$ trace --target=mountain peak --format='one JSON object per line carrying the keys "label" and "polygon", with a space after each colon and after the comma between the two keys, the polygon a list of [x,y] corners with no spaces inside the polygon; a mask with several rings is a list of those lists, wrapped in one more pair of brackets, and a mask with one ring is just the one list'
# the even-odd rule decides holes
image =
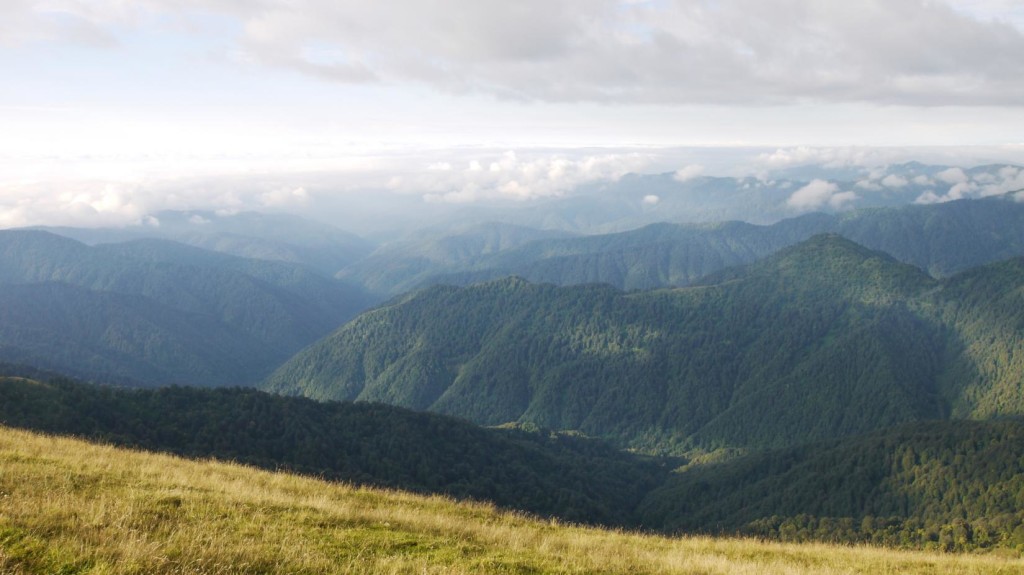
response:
{"label": "mountain peak", "polygon": [[899,262],[886,253],[869,249],[836,233],[822,233],[785,249],[772,256],[748,266],[733,268],[705,278],[703,286],[731,280],[765,281],[803,291],[810,290],[827,290],[835,294],[845,294],[861,301],[888,300],[895,296],[906,296],[931,286],[935,281],[919,268]]}

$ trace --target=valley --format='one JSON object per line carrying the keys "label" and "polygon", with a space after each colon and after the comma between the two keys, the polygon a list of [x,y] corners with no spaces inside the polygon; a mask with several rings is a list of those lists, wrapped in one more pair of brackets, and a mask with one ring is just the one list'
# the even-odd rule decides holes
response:
{"label": "valley", "polygon": [[[567,537],[627,538],[632,545],[734,546],[722,569],[795,570],[787,558],[746,566],[744,554],[771,556],[770,543],[693,537],[751,537],[788,544],[865,544],[893,548],[1017,557],[1024,548],[1024,473],[1017,448],[1024,435],[1024,205],[1010,196],[802,215],[769,223],[660,223],[625,231],[589,233],[500,222],[434,227],[378,244],[320,226],[250,214],[159,214],[168,225],[152,236],[141,230],[4,230],[0,240],[0,424],[30,431],[200,460],[213,459],[329,482],[360,493],[393,488],[384,498],[440,497],[452,511],[471,501],[496,518],[510,512],[524,533],[548,522]],[[480,542],[452,557],[452,542],[423,544],[435,550],[406,562],[389,542],[372,538],[365,549],[405,569],[530,570],[559,572],[565,555],[515,555],[512,568]],[[89,572],[127,549],[96,547],[85,560],[50,552],[49,526],[6,531],[2,559],[29,571],[68,560]],[[848,555],[842,568],[868,571],[873,559]],[[823,561],[840,549],[800,547]],[[140,529],[163,529],[186,518],[174,516]],[[176,565],[179,550],[158,561],[167,568]],[[657,560],[643,569],[679,571]],[[619,563],[608,572],[635,569],[637,564]]]}

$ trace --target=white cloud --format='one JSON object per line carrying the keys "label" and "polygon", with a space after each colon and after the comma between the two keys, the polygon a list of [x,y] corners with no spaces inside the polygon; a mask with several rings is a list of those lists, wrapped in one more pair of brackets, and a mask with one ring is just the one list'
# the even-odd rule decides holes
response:
{"label": "white cloud", "polygon": [[309,194],[304,187],[299,187],[295,188],[281,188],[268,191],[259,196],[259,201],[262,206],[272,208],[279,208],[305,205],[309,200]]}
{"label": "white cloud", "polygon": [[859,197],[854,191],[846,191],[833,194],[828,200],[829,206],[836,210],[844,209],[852,205]]}
{"label": "white cloud", "polygon": [[[392,190],[402,193],[418,193],[431,202],[440,201],[462,203],[502,199],[525,200],[559,195],[583,183],[601,180],[616,179],[627,173],[640,169],[649,163],[648,157],[635,153],[612,153],[596,155],[570,155],[532,152],[521,154],[509,149],[496,157],[484,155],[468,160],[444,161],[453,165],[467,165],[465,170],[429,170],[419,173],[411,173],[393,183]],[[490,167],[485,170],[481,169],[485,165]]]}
{"label": "white cloud", "polygon": [[[313,198],[302,185],[282,185],[276,181],[263,181],[257,177],[243,178],[210,178],[199,180],[159,180],[128,182],[112,182],[81,180],[65,180],[23,184],[0,184],[0,228],[42,225],[98,227],[140,225],[159,226],[161,222],[151,214],[164,210],[212,210],[225,214],[248,210],[293,210],[305,208]],[[196,215],[189,220],[194,224],[200,225],[209,222],[206,218]]]}
{"label": "white cloud", "polygon": [[660,201],[660,197],[657,195],[650,194],[652,195],[645,195],[642,200],[642,203],[646,205],[657,205]]}
{"label": "white cloud", "polygon": [[909,182],[906,178],[894,174],[890,174],[885,177],[881,180],[881,184],[886,187],[891,188],[901,188],[907,186]]}
{"label": "white cloud", "polygon": [[936,178],[941,181],[951,185],[964,183],[968,181],[968,178],[965,172],[959,168],[949,168],[936,174]]}
{"label": "white cloud", "polygon": [[931,190],[927,190],[921,194],[916,198],[914,203],[919,204],[930,204],[939,203],[945,201],[949,201],[949,198],[944,198]]}
{"label": "white cloud", "polygon": [[701,175],[704,170],[703,166],[694,164],[693,165],[689,165],[676,171],[673,175],[673,179],[678,182],[685,182]]}
{"label": "white cloud", "polygon": [[800,146],[788,148],[780,148],[770,153],[763,153],[759,155],[756,161],[761,165],[769,169],[782,169],[799,166],[812,165],[820,165],[827,168],[856,167],[879,167],[891,164],[897,151],[876,148],[856,147],[817,147]]}
{"label": "white cloud", "polygon": [[994,173],[980,172],[972,181],[964,171],[958,168],[947,169],[937,174],[936,178],[950,186],[944,193],[938,193],[930,190],[920,195],[914,202],[924,204],[950,201],[969,198],[975,198],[1002,195],[1024,189],[1024,170],[1014,166],[1004,166]]}
{"label": "white cloud", "polygon": [[231,19],[241,31],[230,51],[241,53],[246,60],[343,83],[416,83],[451,93],[484,93],[514,100],[730,104],[740,103],[865,102],[922,105],[1021,105],[1024,95],[1024,36],[1020,28],[1019,5],[996,2],[898,0],[838,3],[815,0],[787,0],[783,4],[753,0],[623,2],[616,0],[437,0],[429,3],[412,0],[258,0],[143,0],[46,1],[7,0],[0,42],[24,43],[36,38],[59,38],[76,42],[114,42],[116,27],[171,25],[213,14]]}
{"label": "white cloud", "polygon": [[[851,201],[855,196],[841,195],[837,184],[823,180],[815,179],[803,187],[797,190],[788,198],[787,203],[790,207],[800,210],[810,210],[822,207],[832,202],[834,197],[840,196],[840,203]],[[849,194],[852,192],[847,192],[844,194]]]}

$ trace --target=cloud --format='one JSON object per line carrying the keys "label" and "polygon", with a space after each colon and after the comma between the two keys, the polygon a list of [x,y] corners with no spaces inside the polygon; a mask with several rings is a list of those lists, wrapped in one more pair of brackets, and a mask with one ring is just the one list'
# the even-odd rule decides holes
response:
{"label": "cloud", "polygon": [[36,1],[30,0],[5,0],[2,8],[3,16],[0,20],[0,45],[20,45],[34,42],[60,40],[83,46],[109,48],[118,44],[111,28],[112,24],[124,21],[124,9],[111,0],[92,3],[63,0]]}
{"label": "cloud", "polygon": [[847,191],[845,192],[840,192],[832,195],[828,200],[829,206],[836,210],[840,210],[849,206],[860,197],[853,191]]}
{"label": "cloud", "polygon": [[895,155],[899,153],[895,150],[861,147],[820,147],[799,146],[788,148],[779,148],[772,152],[760,153],[755,161],[768,169],[784,169],[798,166],[817,165],[827,168],[858,167],[869,167],[882,166],[892,163]]}
{"label": "cloud", "polygon": [[882,179],[881,182],[882,185],[889,188],[902,188],[908,185],[909,181],[905,178],[894,174],[889,174]]}
{"label": "cloud", "polygon": [[619,153],[568,155],[536,152],[522,154],[510,150],[491,157],[484,155],[472,159],[456,158],[440,162],[449,165],[466,165],[466,169],[432,170],[409,174],[391,182],[390,190],[401,193],[420,193],[428,202],[445,202],[462,203],[495,200],[526,200],[559,195],[581,184],[602,180],[613,180],[647,165],[650,159],[638,153]]}
{"label": "cloud", "polygon": [[660,201],[660,197],[652,194],[653,195],[645,195],[642,200],[643,205],[657,205]]}
{"label": "cloud", "polygon": [[783,3],[748,0],[625,2],[618,0],[434,0],[258,0],[114,0],[33,2],[9,0],[0,32],[0,42],[17,43],[45,37],[77,42],[112,40],[117,26],[141,26],[214,16],[230,18],[240,31],[226,50],[244,55],[240,59],[344,83],[414,83],[451,93],[481,93],[509,99],[557,102],[617,102],[671,104],[796,104],[810,101],[924,105],[1020,105],[1024,98],[1024,38],[1016,5],[974,1],[874,0],[842,3],[813,0],[787,0]]}
{"label": "cloud", "polygon": [[968,177],[962,169],[958,168],[949,168],[936,174],[936,178],[948,184],[961,184],[968,181]]}
{"label": "cloud", "polygon": [[[0,184],[0,228],[40,225],[99,227],[118,227],[136,225],[160,226],[160,221],[151,214],[165,210],[216,210],[227,214],[247,210],[294,210],[306,207],[313,198],[303,186],[283,186],[277,181],[261,181],[257,179],[209,178],[200,180],[157,180],[142,182],[119,182],[67,180],[25,184]],[[193,216],[190,220],[194,225],[209,223],[203,216]]]}
{"label": "cloud", "polygon": [[259,199],[260,204],[264,207],[273,208],[284,208],[305,205],[309,200],[309,194],[304,187],[288,188],[287,187],[273,190],[260,194]]}
{"label": "cloud", "polygon": [[673,179],[678,182],[684,182],[697,177],[702,174],[704,170],[703,166],[694,164],[695,165],[689,165],[676,171],[673,175]]}
{"label": "cloud", "polygon": [[841,192],[837,184],[823,180],[815,179],[803,187],[797,190],[788,198],[787,203],[790,207],[803,211],[821,208],[827,205],[834,209],[840,209],[849,205],[857,199],[858,195],[851,191]]}
{"label": "cloud", "polygon": [[[971,177],[960,168],[951,168],[936,174],[937,183],[944,183],[950,186],[943,194],[930,190],[923,193],[916,199],[915,203],[923,204],[938,203],[962,199],[975,198],[1003,195],[1020,190],[1024,190],[1024,170],[1014,166],[1003,166],[994,173],[988,172],[978,172]],[[1015,198],[1020,199],[1018,194]]]}

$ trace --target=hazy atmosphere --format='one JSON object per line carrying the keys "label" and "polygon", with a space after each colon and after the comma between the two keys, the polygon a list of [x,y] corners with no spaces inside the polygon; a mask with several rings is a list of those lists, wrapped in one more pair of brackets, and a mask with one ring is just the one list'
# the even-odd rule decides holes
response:
{"label": "hazy atmosphere", "polygon": [[[383,216],[398,205],[368,207],[396,194],[403,210],[428,203],[464,204],[560,196],[588,182],[613,180],[629,173],[765,177],[774,170],[809,164],[875,168],[910,160],[957,166],[1024,162],[1024,5],[1014,0],[901,0],[858,2],[711,0],[376,1],[276,0],[7,0],[0,9],[0,125],[0,225],[138,225],[158,210],[285,210],[344,225],[353,211]],[[797,205],[823,193],[825,183],[794,199]]]}
{"label": "hazy atmosphere", "polygon": [[982,575],[1024,572],[1024,0],[0,0],[0,573],[127,574],[260,573],[469,574],[550,573]]}

